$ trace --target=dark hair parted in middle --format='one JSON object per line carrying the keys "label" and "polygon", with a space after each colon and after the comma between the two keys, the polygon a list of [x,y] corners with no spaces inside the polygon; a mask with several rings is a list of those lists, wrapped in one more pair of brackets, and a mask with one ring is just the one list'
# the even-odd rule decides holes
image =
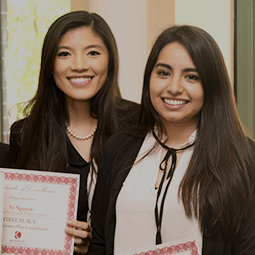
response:
{"label": "dark hair parted in middle", "polygon": [[224,232],[226,236],[230,237],[235,235],[239,229],[242,220],[245,216],[248,210],[252,192],[251,183],[251,170],[255,165],[253,156],[246,136],[238,116],[234,96],[222,54],[215,40],[206,32],[198,27],[183,25],[168,28],[162,32],[156,40],[148,59],[145,70],[144,81],[142,96],[142,108],[140,126],[136,135],[140,136],[145,134],[154,129],[155,126],[160,130],[161,136],[165,129],[158,114],[151,103],[150,94],[150,79],[152,71],[156,64],[159,55],[162,49],[167,45],[174,42],[181,44],[186,49],[194,63],[202,83],[204,94],[204,103],[200,113],[200,117],[194,151],[191,161],[179,188],[179,194],[182,199],[187,216],[190,217],[194,216],[198,218],[203,229],[206,218],[212,217],[211,223],[215,230],[220,226]]}
{"label": "dark hair parted in middle", "polygon": [[[77,11],[68,13],[60,17],[51,25],[45,37],[42,50],[41,65],[38,88],[35,96],[30,101],[24,110],[24,122],[19,139],[21,147],[15,166],[15,167],[32,169],[56,171],[65,171],[67,163],[66,133],[65,122],[68,121],[68,113],[66,106],[64,93],[56,86],[52,72],[55,59],[57,54],[59,41],[64,34],[69,31],[83,26],[90,27],[96,35],[100,37],[107,48],[109,57],[108,70],[108,75],[101,89],[90,101],[90,110],[91,116],[98,119],[98,127],[95,133],[91,149],[91,158],[97,159],[101,153],[102,144],[104,139],[115,132],[119,127],[123,120],[122,111],[128,109],[131,105],[120,104],[121,97],[117,79],[119,62],[118,57],[118,53],[115,39],[107,23],[97,14],[84,11]],[[13,155],[15,160],[17,155]]]}

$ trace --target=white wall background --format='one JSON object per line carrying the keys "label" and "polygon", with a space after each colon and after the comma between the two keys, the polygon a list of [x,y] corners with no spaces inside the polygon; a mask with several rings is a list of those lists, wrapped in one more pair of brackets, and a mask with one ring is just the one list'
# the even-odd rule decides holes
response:
{"label": "white wall background", "polygon": [[125,98],[133,101],[140,102],[142,89],[143,73],[147,57],[147,46],[146,5],[146,0],[130,0],[126,1],[114,0],[93,0],[89,2],[89,11],[97,13],[104,18],[110,27],[116,39],[119,52],[120,64],[120,70],[119,83],[122,95]]}
{"label": "white wall background", "polygon": [[234,53],[233,49],[234,41],[234,5],[233,0],[175,0],[175,24],[186,24],[195,25],[202,28],[210,34],[215,40],[218,44],[223,54],[225,61],[231,79],[233,82],[233,65]]}
{"label": "white wall background", "polygon": [[[150,28],[148,26],[150,17],[147,11],[147,5],[152,3],[148,0],[88,0],[88,10],[91,12],[96,12],[104,18],[111,28],[115,36],[119,50],[120,62],[119,82],[122,95],[125,98],[133,101],[140,102],[142,88],[143,74],[150,46],[154,42],[148,42],[147,32]],[[222,51],[231,80],[233,81],[233,43],[234,15],[233,0],[168,0],[174,2],[175,24],[188,24],[195,25],[204,29],[215,39]],[[156,18],[151,16],[152,22],[159,23],[162,27],[162,21],[160,24],[160,18],[169,16],[173,12],[163,6],[167,6],[165,0],[157,0],[157,4],[153,3],[153,8],[158,8],[163,13]],[[162,29],[172,24],[169,17],[169,23],[166,22]]]}

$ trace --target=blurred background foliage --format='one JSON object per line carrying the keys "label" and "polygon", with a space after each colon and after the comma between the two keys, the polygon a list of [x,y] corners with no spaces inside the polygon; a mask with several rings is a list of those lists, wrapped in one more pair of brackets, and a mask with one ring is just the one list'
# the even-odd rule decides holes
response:
{"label": "blurred background foliage", "polygon": [[44,37],[50,25],[60,16],[71,11],[71,5],[70,0],[7,0],[7,20],[8,42],[8,60],[7,77],[8,91],[7,91],[9,115],[9,121],[10,125],[17,119],[23,117],[20,114],[21,107],[34,96],[37,86],[40,66],[41,50]]}

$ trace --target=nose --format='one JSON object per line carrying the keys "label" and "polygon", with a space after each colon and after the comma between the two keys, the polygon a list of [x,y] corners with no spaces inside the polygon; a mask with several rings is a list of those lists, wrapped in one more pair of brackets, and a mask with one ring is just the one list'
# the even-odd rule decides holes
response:
{"label": "nose", "polygon": [[173,76],[169,81],[167,88],[167,91],[173,95],[180,94],[183,92],[183,86],[181,77],[179,77]]}
{"label": "nose", "polygon": [[81,55],[78,55],[73,57],[71,69],[74,71],[78,71],[81,72],[88,69],[89,67],[89,66],[87,62],[85,57]]}

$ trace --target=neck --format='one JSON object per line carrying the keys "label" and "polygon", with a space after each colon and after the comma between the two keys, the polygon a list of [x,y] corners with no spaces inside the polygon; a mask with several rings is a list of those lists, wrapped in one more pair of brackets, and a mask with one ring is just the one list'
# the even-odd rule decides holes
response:
{"label": "neck", "polygon": [[69,117],[69,122],[82,122],[85,120],[87,121],[93,119],[90,113],[90,104],[89,100],[88,102],[66,99],[66,103]]}
{"label": "neck", "polygon": [[69,118],[67,124],[72,131],[80,136],[86,136],[86,135],[91,133],[92,130],[96,127],[98,120],[92,117],[90,113],[90,107],[89,102],[67,100],[67,104],[68,114]]}
{"label": "neck", "polygon": [[167,139],[168,140],[164,143],[168,146],[176,149],[180,147],[183,143],[187,142],[191,134],[197,129],[197,125],[184,125],[180,124],[176,125],[174,124],[170,124],[172,125],[165,126],[167,134],[166,133]]}

